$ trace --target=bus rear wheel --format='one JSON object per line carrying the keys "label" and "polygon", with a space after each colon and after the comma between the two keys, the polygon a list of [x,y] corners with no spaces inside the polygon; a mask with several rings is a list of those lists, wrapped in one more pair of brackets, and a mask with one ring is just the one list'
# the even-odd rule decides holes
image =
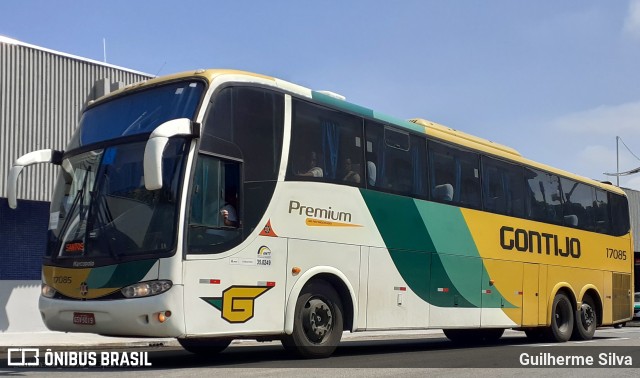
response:
{"label": "bus rear wheel", "polygon": [[187,338],[183,339],[177,339],[180,344],[183,348],[189,352],[196,354],[205,356],[217,354],[221,352],[227,348],[230,344],[232,340],[231,339],[209,338]]}
{"label": "bus rear wheel", "polygon": [[570,299],[563,293],[558,293],[553,300],[551,311],[551,326],[548,328],[547,333],[548,338],[552,341],[561,342],[565,342],[570,339],[573,331],[574,323],[574,307]]}
{"label": "bus rear wheel", "polygon": [[572,339],[581,340],[590,340],[593,338],[597,325],[597,313],[593,298],[587,295],[583,299],[580,309],[575,312],[575,322],[572,337]]}
{"label": "bus rear wheel", "polygon": [[454,343],[467,344],[472,344],[493,343],[500,339],[504,332],[504,329],[444,329],[443,331],[446,337]]}
{"label": "bus rear wheel", "polygon": [[341,300],[334,288],[326,282],[321,280],[315,280],[306,284],[298,297],[295,309],[293,334],[284,336],[282,343],[286,350],[304,358],[325,358],[330,356],[335,350],[340,341],[343,330],[343,321]]}

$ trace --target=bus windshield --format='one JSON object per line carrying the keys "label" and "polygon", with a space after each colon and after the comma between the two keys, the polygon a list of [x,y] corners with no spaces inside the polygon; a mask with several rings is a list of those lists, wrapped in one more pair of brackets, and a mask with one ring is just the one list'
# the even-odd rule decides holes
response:
{"label": "bus windshield", "polygon": [[63,161],[52,203],[49,226],[49,242],[48,255],[53,258],[105,258],[117,260],[134,255],[163,253],[174,249],[177,217],[177,200],[179,193],[179,181],[183,167],[186,141],[182,139],[172,139],[165,150],[163,160],[165,185],[162,190],[151,191],[145,190],[143,178],[143,158],[145,143],[141,142],[117,145],[72,156]]}
{"label": "bus windshield", "polygon": [[196,80],[178,82],[128,94],[90,108],[83,113],[80,124],[67,149],[72,150],[79,147],[110,140],[121,137],[150,133],[161,124],[172,119],[185,118],[193,119],[203,94],[205,84]]}
{"label": "bus windshield", "polygon": [[[203,95],[205,84],[198,80],[186,80],[153,87],[144,91],[130,92],[87,109],[83,114],[79,126],[67,148],[67,155],[62,164],[51,205],[47,256],[64,261],[71,259],[87,259],[104,258],[106,263],[143,255],[168,253],[175,248],[175,239],[178,208],[179,180],[182,176],[186,139],[172,138],[163,153],[163,186],[162,190],[148,191],[144,186],[143,163],[145,145],[144,136],[166,121],[179,118],[193,119]],[[140,135],[137,139],[120,139]],[[73,153],[79,147],[83,153]],[[88,151],[91,145],[96,145],[95,149]]]}

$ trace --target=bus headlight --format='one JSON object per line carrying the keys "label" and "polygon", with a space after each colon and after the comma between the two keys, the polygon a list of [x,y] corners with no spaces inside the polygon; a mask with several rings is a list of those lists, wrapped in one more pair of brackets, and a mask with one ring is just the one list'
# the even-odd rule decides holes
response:
{"label": "bus headlight", "polygon": [[41,295],[44,297],[49,298],[53,298],[57,292],[54,288],[46,284],[42,283],[41,288]]}
{"label": "bus headlight", "polygon": [[120,290],[126,298],[131,298],[144,297],[156,295],[168,291],[172,286],[172,282],[168,280],[157,280],[155,281],[151,281],[143,282],[128,286]]}

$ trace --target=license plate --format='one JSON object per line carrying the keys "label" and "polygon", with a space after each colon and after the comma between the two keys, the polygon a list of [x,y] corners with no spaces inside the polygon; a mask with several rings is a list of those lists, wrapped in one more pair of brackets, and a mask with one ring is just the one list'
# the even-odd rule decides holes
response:
{"label": "license plate", "polygon": [[73,319],[73,324],[84,325],[96,325],[95,316],[93,313],[90,313],[74,312]]}

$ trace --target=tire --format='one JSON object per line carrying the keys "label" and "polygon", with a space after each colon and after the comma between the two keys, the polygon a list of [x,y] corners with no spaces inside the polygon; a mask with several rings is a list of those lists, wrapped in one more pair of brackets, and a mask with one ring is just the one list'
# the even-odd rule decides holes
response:
{"label": "tire", "polygon": [[625,326],[626,324],[626,322],[621,322],[623,323],[618,323],[613,326],[614,328],[619,329]]}
{"label": "tire", "polygon": [[574,323],[574,307],[570,299],[564,293],[558,293],[554,298],[551,309],[551,324],[547,331],[547,336],[550,341],[561,342],[565,342],[570,339],[573,331]]}
{"label": "tire", "polygon": [[186,350],[192,353],[205,356],[210,355],[214,355],[219,353],[226,349],[232,341],[231,339],[209,338],[188,338],[186,339],[177,339],[181,346]]}
{"label": "tire", "polygon": [[577,340],[590,340],[593,338],[597,325],[598,320],[597,317],[597,311],[594,300],[588,295],[583,298],[581,308],[575,312],[575,318],[572,339]]}
{"label": "tire", "polygon": [[504,329],[444,329],[443,331],[446,337],[454,343],[463,344],[476,344],[493,343],[500,339],[504,332]]}
{"label": "tire", "polygon": [[315,280],[306,284],[296,301],[293,334],[284,336],[282,343],[286,350],[303,358],[325,358],[330,356],[335,350],[340,341],[343,331],[343,314],[341,300],[334,288],[326,282],[321,280]]}

